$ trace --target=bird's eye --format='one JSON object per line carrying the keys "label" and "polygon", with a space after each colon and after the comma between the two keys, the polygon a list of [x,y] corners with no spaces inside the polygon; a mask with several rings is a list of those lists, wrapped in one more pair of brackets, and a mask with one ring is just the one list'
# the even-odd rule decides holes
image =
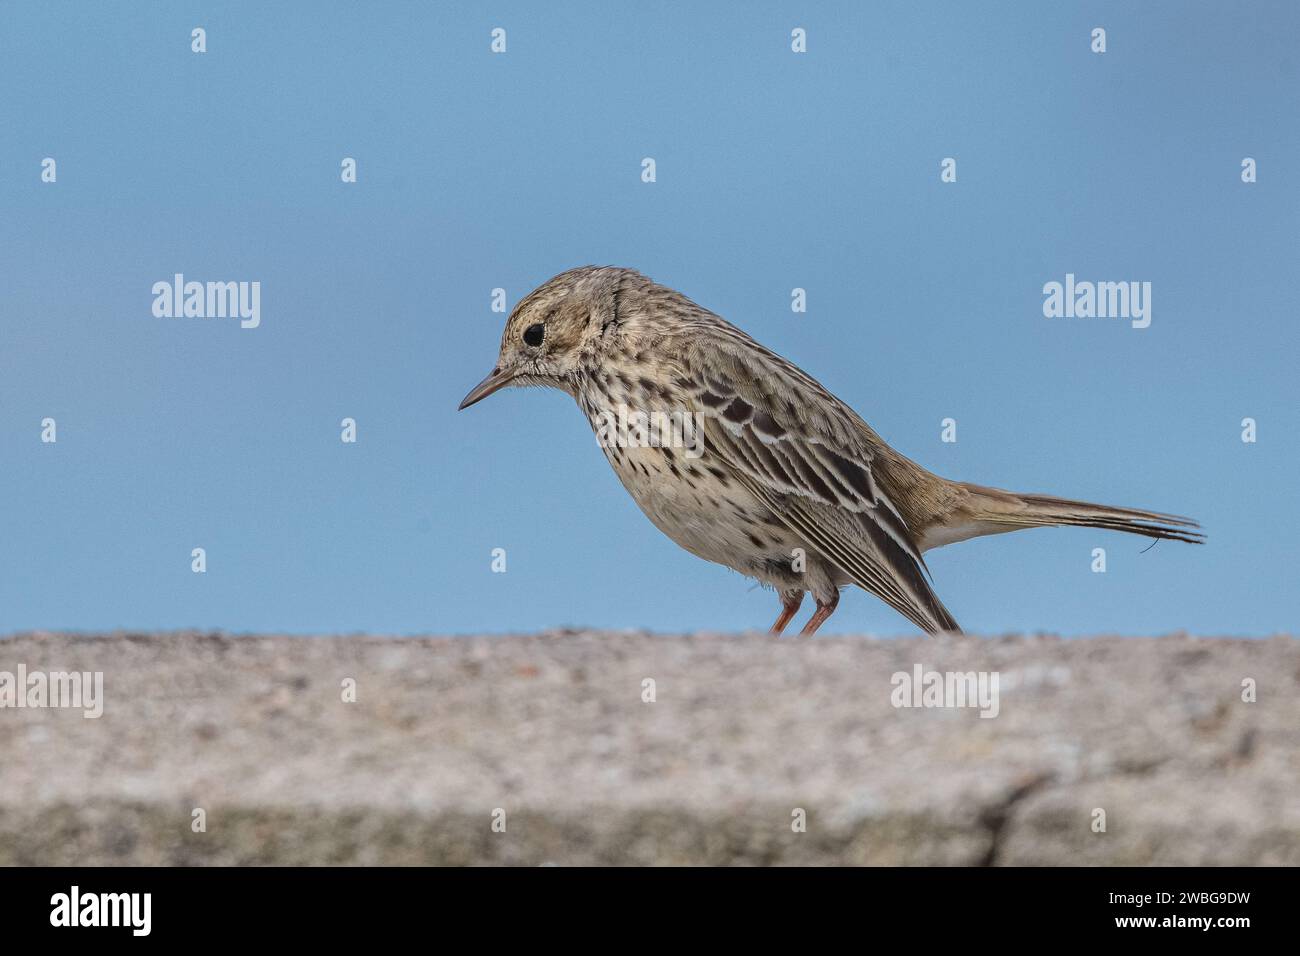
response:
{"label": "bird's eye", "polygon": [[529,326],[523,334],[523,340],[527,345],[535,347],[541,345],[544,339],[545,330],[544,325],[539,323]]}

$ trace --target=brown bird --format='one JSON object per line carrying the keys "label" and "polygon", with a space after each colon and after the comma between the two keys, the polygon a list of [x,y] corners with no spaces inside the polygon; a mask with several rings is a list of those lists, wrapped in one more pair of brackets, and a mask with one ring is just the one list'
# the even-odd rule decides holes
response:
{"label": "brown bird", "polygon": [[1149,511],[1100,505],[1039,494],[1022,494],[941,478],[896,452],[848,406],[814,379],[722,318],[629,268],[586,266],[555,276],[520,301],[506,323],[496,368],[461,401],[461,410],[506,386],[550,386],[571,394],[587,416],[613,469],[646,516],[682,548],[776,588],[784,606],[771,631],[780,634],[811,590],[817,607],[802,633],[810,636],[835,611],[841,587],[852,583],[875,594],[926,632],[959,632],[957,623],[932,590],[922,552],[981,535],[1041,526],[1072,525],[1130,532],[1152,538],[1199,543],[1204,539],[1191,519]]}

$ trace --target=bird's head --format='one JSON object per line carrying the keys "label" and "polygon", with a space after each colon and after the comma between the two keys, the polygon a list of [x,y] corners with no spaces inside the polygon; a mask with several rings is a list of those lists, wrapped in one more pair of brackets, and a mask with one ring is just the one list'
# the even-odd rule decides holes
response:
{"label": "bird's head", "polygon": [[585,369],[598,366],[614,338],[610,333],[624,318],[622,300],[624,288],[648,281],[635,272],[622,268],[587,266],[561,273],[534,290],[518,303],[506,323],[495,368],[460,402],[462,410],[504,387],[527,385],[556,387],[572,392],[577,375]]}

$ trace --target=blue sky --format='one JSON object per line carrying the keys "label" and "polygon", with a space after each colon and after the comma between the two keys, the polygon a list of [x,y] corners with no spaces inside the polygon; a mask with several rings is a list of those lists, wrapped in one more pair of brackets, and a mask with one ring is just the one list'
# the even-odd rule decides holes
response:
{"label": "blue sky", "polygon": [[[552,274],[585,263],[631,265],[720,313],[821,379],[901,451],[946,477],[1194,515],[1210,538],[1199,548],[1088,530],[1039,530],[967,542],[928,555],[938,592],[967,631],[1264,634],[1297,627],[1297,323],[1297,10],[1295,3],[863,4],[393,4],[5,3],[0,9],[0,501],[0,630],[194,627],[293,632],[505,632],[569,625],[668,630],[766,628],[778,601],[740,576],[681,552],[645,519],[620,487],[573,402],[562,394],[511,390],[459,415],[457,401],[492,365],[504,317],[489,310],[495,286],[513,303]],[[153,317],[151,285],[179,271],[191,279],[260,281],[262,323]],[[1152,282],[1152,323],[1044,318],[1042,286],[1065,278]],[[875,597],[853,590],[822,633],[913,630]],[[358,443],[339,442],[341,418],[358,421]],[[358,182],[340,182],[342,157],[358,160]],[[792,28],[807,29],[808,53],[790,51]],[[1242,157],[1258,161],[1258,182],[1241,183]],[[492,28],[507,30],[507,53],[490,53]],[[939,182],[944,157],[957,159],[957,183]],[[1090,30],[1107,29],[1107,52],[1090,52]],[[793,287],[807,289],[808,312],[791,313]],[[940,421],[956,418],[958,441],[940,442]],[[207,550],[207,573],[191,573],[192,548]],[[57,420],[57,444],[39,441],[45,417]],[[1107,549],[1107,573],[1091,572],[1093,547]],[[1258,442],[1241,442],[1242,418],[1257,420]],[[208,52],[191,53],[191,29],[202,26]],[[43,158],[57,160],[57,183],[41,182]],[[657,182],[641,182],[642,158],[656,159]],[[490,570],[495,547],[507,549],[507,573]]]}

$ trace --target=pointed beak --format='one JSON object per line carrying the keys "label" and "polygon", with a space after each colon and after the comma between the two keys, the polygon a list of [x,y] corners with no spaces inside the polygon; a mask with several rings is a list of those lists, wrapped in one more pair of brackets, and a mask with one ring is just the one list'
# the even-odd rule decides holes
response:
{"label": "pointed beak", "polygon": [[468,393],[459,405],[458,410],[462,410],[476,403],[509,384],[514,377],[513,373],[504,372],[499,366],[490,373]]}

